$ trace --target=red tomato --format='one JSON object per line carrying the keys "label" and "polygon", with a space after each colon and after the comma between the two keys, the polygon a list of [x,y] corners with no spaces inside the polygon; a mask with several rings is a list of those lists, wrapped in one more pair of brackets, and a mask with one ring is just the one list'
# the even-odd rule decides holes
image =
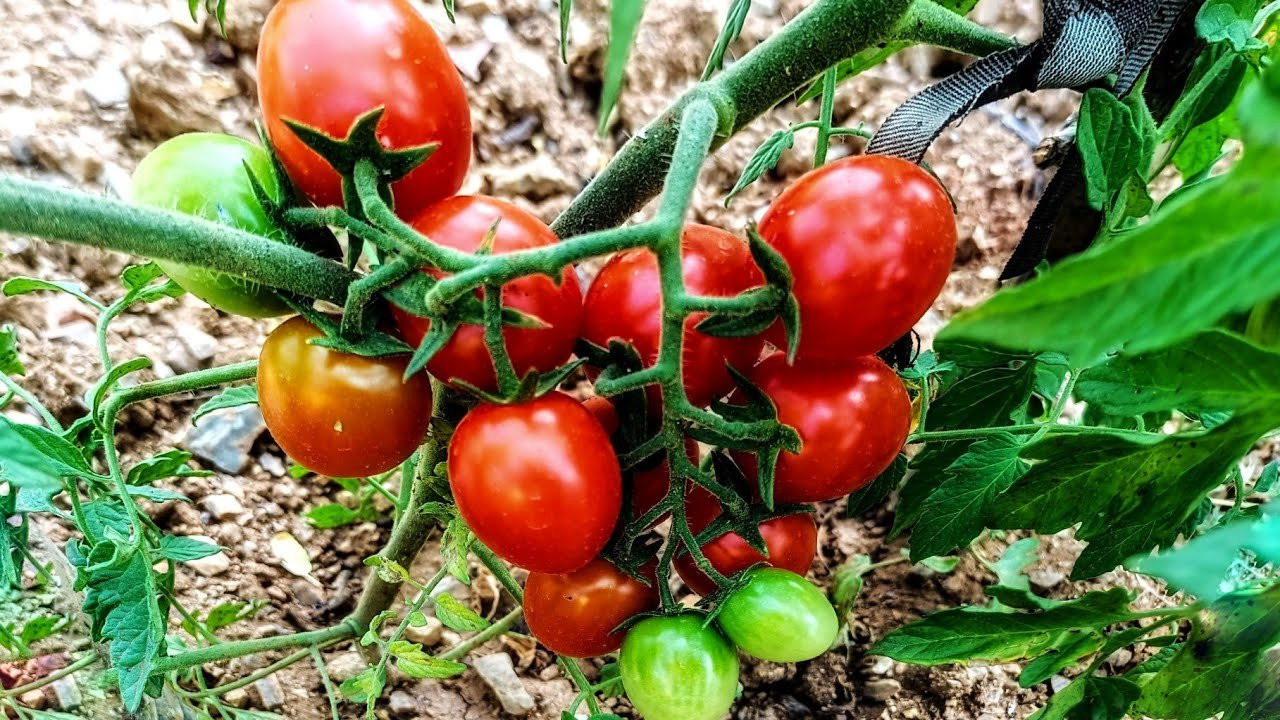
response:
{"label": "red tomato", "polygon": [[259,98],[268,133],[292,181],[317,205],[342,204],[340,176],[284,124],[286,117],[338,138],[346,137],[355,119],[370,110],[385,107],[377,134],[385,147],[396,149],[435,143],[439,146],[425,162],[392,186],[397,212],[403,217],[410,217],[432,202],[453,195],[462,184],[471,156],[471,121],[465,91],[459,74],[435,32],[408,0],[283,0],[273,7],[263,28],[258,54]]}
{"label": "red tomato", "polygon": [[[770,397],[777,407],[779,421],[796,429],[803,444],[799,454],[783,451],[777,461],[774,494],[776,503],[814,502],[837,499],[866,485],[891,464],[908,436],[911,413],[910,401],[902,382],[886,364],[875,356],[850,357],[842,367],[798,363],[789,367],[782,352],[768,357],[752,370],[751,380]],[[750,479],[756,479],[755,455],[736,451],[732,454]]]}
{"label": "red tomato", "polygon": [[621,647],[626,631],[614,632],[615,628],[635,615],[656,609],[660,603],[656,582],[656,559],[645,566],[641,572],[649,581],[647,585],[627,575],[606,560],[596,558],[579,570],[566,574],[530,573],[526,583],[523,605],[526,622],[532,634],[553,653],[578,658],[592,657],[614,652]]}
{"label": "red tomato", "polygon": [[[646,364],[654,363],[659,355],[662,315],[659,273],[655,256],[649,249],[634,249],[616,255],[603,267],[587,292],[583,334],[584,339],[603,347],[615,338],[631,342]],[[753,260],[746,244],[728,232],[703,225],[689,225],[682,234],[682,266],[686,289],[693,295],[728,297],[764,283],[763,277]],[[726,363],[745,371],[758,357],[763,345],[761,337],[735,338],[717,338],[698,332],[692,328],[706,316],[699,314],[687,318],[684,334],[683,374],[688,398],[694,406],[703,406],[733,389],[734,383],[725,367]]]}
{"label": "red tomato", "polygon": [[[736,533],[728,532],[701,546],[703,553],[722,575],[732,576],[758,563],[764,563],[802,575],[806,574],[816,554],[817,538],[816,522],[810,513],[800,513],[766,520],[758,526],[768,551],[767,557],[754,549]],[[716,584],[697,565],[691,555],[685,554],[676,559],[675,566],[679,575],[692,590],[701,595],[708,595],[716,591]],[[719,503],[707,492],[703,497],[688,504],[687,510],[691,531],[696,534],[707,527],[722,512]]]}
{"label": "red tomato", "polygon": [[514,405],[481,404],[465,416],[453,433],[448,452],[450,483],[459,510],[477,537],[503,559],[528,570],[547,573],[566,573],[580,569],[598,555],[608,542],[621,510],[622,487],[620,469],[607,435],[587,409],[565,394],[554,392],[540,398]]}
{"label": "red tomato", "polygon": [[[504,284],[502,293],[504,305],[537,317],[550,326],[543,328],[505,328],[506,347],[517,374],[522,376],[532,370],[546,372],[566,362],[572,353],[581,324],[582,296],[574,269],[565,267],[558,283],[546,275],[525,276]],[[551,245],[559,241],[553,232],[537,218],[509,202],[486,196],[456,196],[435,204],[411,221],[414,228],[439,244],[469,252],[476,250],[494,225],[498,223],[493,245],[493,253],[505,253]],[[457,378],[485,390],[496,390],[496,378],[480,325],[465,325],[457,329],[449,342],[435,355],[427,366],[428,372],[445,382]],[[414,346],[420,344],[430,326],[430,320],[412,315],[393,306],[395,320],[406,340]]]}
{"label": "red tomato", "polygon": [[259,403],[266,423],[277,443],[291,458],[312,471],[332,477],[363,477],[393,469],[407,459],[422,442],[431,418],[433,397],[427,375],[419,373],[404,381],[408,357],[370,358],[340,352],[308,343],[323,333],[302,317],[294,316],[272,331],[262,346],[257,376]]}
{"label": "red tomato", "polygon": [[[899,158],[872,155],[846,158],[811,171],[784,190],[772,204],[759,224],[759,234],[786,259],[794,279],[793,292],[800,307],[801,325],[798,359],[842,363],[849,357],[877,353],[913,327],[941,291],[954,259],[956,239],[955,215],[942,185],[919,166]],[[778,325],[769,337],[779,347],[785,345]]]}

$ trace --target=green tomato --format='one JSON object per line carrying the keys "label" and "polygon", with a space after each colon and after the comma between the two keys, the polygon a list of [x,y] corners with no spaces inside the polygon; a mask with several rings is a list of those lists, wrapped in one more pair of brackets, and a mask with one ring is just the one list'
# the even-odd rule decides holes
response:
{"label": "green tomato", "polygon": [[[269,154],[262,148],[238,137],[207,133],[191,133],[178,136],[163,143],[144,158],[135,171],[132,180],[133,202],[168,209],[222,223],[272,239],[281,239],[281,232],[270,220],[254,193],[246,167],[250,169],[269,196],[278,201],[282,193],[272,168]],[[251,317],[270,317],[288,313],[291,309],[268,288],[247,280],[212,270],[165,260],[155,260],[165,273],[182,288],[214,307],[229,313]]]}
{"label": "green tomato", "polygon": [[835,640],[838,630],[838,621],[834,610],[820,589],[797,574],[777,568],[761,567],[747,572],[745,586],[732,593],[724,602],[716,618],[727,637],[745,652],[760,659],[777,662],[797,662],[811,659],[827,651]]}
{"label": "green tomato", "polygon": [[739,661],[734,649],[716,629],[704,626],[704,616],[692,612],[676,616],[647,618],[630,628],[621,649],[620,672],[625,690],[634,707],[647,720],[720,720],[734,703],[738,684]]}

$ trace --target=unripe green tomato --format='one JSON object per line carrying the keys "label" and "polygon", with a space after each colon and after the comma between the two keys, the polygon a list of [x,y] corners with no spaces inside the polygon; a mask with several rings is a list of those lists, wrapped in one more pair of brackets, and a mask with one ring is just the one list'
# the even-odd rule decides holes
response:
{"label": "unripe green tomato", "polygon": [[[279,201],[282,193],[272,168],[270,157],[264,149],[238,137],[208,133],[190,133],[175,137],[163,143],[144,158],[132,176],[132,194],[134,203],[172,210],[222,223],[269,238],[280,239],[281,233],[268,217],[254,193],[246,167],[250,169],[268,195]],[[214,307],[229,313],[251,317],[272,317],[290,312],[290,308],[268,288],[244,279],[199,267],[158,259],[156,263],[182,288]]]}
{"label": "unripe green tomato", "polygon": [[621,650],[620,672],[624,687],[632,704],[645,720],[720,720],[734,703],[738,684],[739,661],[733,646],[713,627],[703,627],[704,617],[696,612],[674,616],[649,618],[641,621],[629,630]]}
{"label": "unripe green tomato", "polygon": [[760,659],[777,662],[797,662],[811,659],[827,651],[835,640],[838,630],[838,622],[834,609],[820,589],[797,574],[777,568],[761,567],[748,571],[746,585],[731,594],[724,602],[716,619],[730,640],[743,651]]}

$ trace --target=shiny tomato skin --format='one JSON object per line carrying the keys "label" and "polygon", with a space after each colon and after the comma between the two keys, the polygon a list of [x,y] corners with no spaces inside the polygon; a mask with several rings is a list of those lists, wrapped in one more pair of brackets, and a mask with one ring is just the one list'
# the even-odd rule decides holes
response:
{"label": "shiny tomato skin", "polygon": [[[891,464],[903,445],[909,430],[912,406],[904,386],[893,370],[876,356],[849,357],[841,367],[800,362],[789,367],[782,352],[768,357],[752,370],[750,378],[777,405],[779,422],[797,429],[803,446],[798,454],[783,450],[776,466],[774,497],[777,503],[817,502],[838,499],[866,485]],[[750,479],[757,478],[755,455],[736,451],[732,455]]]}
{"label": "shiny tomato skin", "polygon": [[[602,348],[615,338],[631,342],[647,366],[655,362],[659,354],[662,317],[659,273],[656,258],[650,249],[627,250],[614,256],[602,269],[588,290],[582,336]],[[753,260],[745,242],[728,232],[704,225],[689,225],[682,234],[682,267],[686,290],[692,295],[726,297],[763,284],[763,277]],[[697,331],[693,327],[706,316],[697,313],[686,320],[684,335],[683,373],[687,396],[694,406],[703,406],[734,389],[733,379],[725,368],[726,362],[743,371],[756,361],[763,346],[762,337],[716,338]]]}
{"label": "shiny tomato skin", "polygon": [[596,558],[579,570],[565,574],[530,573],[526,583],[523,604],[525,619],[532,634],[551,651],[561,655],[578,658],[595,657],[613,652],[621,648],[626,632],[613,630],[636,615],[656,609],[660,603],[655,579],[656,561],[652,561],[640,571],[649,581],[648,585],[626,574],[604,559]]}
{"label": "shiny tomato skin", "polygon": [[378,106],[386,108],[376,133],[386,148],[400,149],[434,143],[439,145],[423,164],[392,185],[396,212],[407,218],[429,204],[458,192],[470,162],[472,137],[470,112],[463,83],[441,40],[409,0],[284,0],[273,7],[263,28],[258,53],[259,99],[268,133],[292,181],[318,206],[342,204],[340,176],[290,130],[283,120],[294,120],[337,138],[346,137],[355,119]]}
{"label": "shiny tomato skin", "polygon": [[[774,201],[759,223],[759,234],[787,261],[794,279],[793,292],[800,308],[801,330],[798,359],[842,364],[847,358],[876,353],[910,330],[934,302],[946,280],[955,256],[956,224],[951,202],[939,182],[919,166],[898,158],[871,154],[842,159],[813,170],[785,189]],[[769,339],[781,348],[784,344],[779,326],[774,327]]]}
{"label": "shiny tomato skin", "polygon": [[840,626],[834,608],[820,589],[797,574],[775,568],[760,567],[749,571],[745,578],[746,584],[729,595],[722,604],[716,619],[726,636],[743,652],[764,660],[776,662],[800,662],[810,660],[827,651],[835,641]]}
{"label": "shiny tomato skin", "polygon": [[[758,563],[787,570],[802,576],[807,573],[816,554],[817,540],[817,527],[813,516],[807,512],[767,519],[758,526],[769,552],[767,557],[751,547],[736,533],[728,532],[702,546],[703,553],[720,574],[730,577]],[[677,558],[675,566],[679,575],[692,590],[701,595],[709,595],[716,590],[715,582],[698,568],[691,555],[685,554]],[[691,529],[695,534],[707,526],[713,518],[695,521],[695,513],[691,509],[689,513]]]}
{"label": "shiny tomato skin", "polygon": [[533,572],[570,573],[588,564],[606,546],[621,510],[622,488],[620,469],[607,435],[589,411],[569,396],[554,392],[536,399],[512,405],[481,404],[468,413],[458,425],[449,443],[448,460],[450,482],[459,511],[478,538],[503,559]]}
{"label": "shiny tomato skin", "polygon": [[[268,216],[254,191],[250,172],[270,197],[277,202],[284,199],[268,153],[261,147],[238,137],[211,133],[187,133],[170,139],[159,145],[140,162],[132,177],[132,200],[136,203],[193,215],[273,239],[283,239],[283,235]],[[165,260],[155,261],[177,285],[215,308],[233,314],[258,318],[284,315],[291,309],[270,289],[247,280],[204,268]]]}
{"label": "shiny tomato skin", "polygon": [[319,329],[297,315],[274,329],[262,345],[257,376],[259,403],[267,426],[279,446],[293,459],[311,471],[332,477],[363,477],[391,470],[406,460],[422,442],[432,415],[432,393],[427,375],[420,373],[403,380],[409,357],[366,358],[307,343],[323,335]]}
{"label": "shiny tomato skin", "polygon": [[735,649],[714,626],[704,627],[704,616],[699,613],[686,613],[681,615],[646,618],[632,626],[622,646],[619,662],[620,675],[628,697],[635,708],[645,720],[721,720],[732,706],[737,692],[740,663]]}
{"label": "shiny tomato skin", "polygon": [[[532,370],[543,372],[551,370],[567,361],[573,352],[582,320],[582,294],[573,267],[565,267],[558,283],[546,275],[525,276],[504,284],[502,293],[504,305],[537,317],[549,326],[541,328],[505,328],[506,347],[517,374],[521,376]],[[559,240],[542,221],[510,202],[487,196],[456,196],[434,204],[409,222],[412,226],[438,244],[469,252],[477,249],[497,221],[492,251],[497,254],[548,246]],[[465,325],[458,328],[451,339],[427,364],[428,372],[446,383],[457,378],[485,390],[496,390],[496,378],[480,325]],[[430,326],[430,320],[412,315],[392,305],[393,316],[407,342],[415,346],[421,343]]]}

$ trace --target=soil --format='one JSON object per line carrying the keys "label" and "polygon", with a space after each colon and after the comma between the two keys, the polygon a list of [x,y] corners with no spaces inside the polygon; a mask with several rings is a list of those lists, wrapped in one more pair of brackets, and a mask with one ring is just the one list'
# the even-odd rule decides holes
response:
{"label": "soil", "polygon": [[[193,129],[254,136],[256,37],[272,0],[228,0],[226,40],[207,22],[191,22],[185,0],[0,0],[6,27],[0,43],[0,171],[116,195],[126,195],[130,171],[158,141]],[[620,105],[605,139],[593,135],[608,14],[604,0],[575,3],[568,65],[557,60],[558,12],[551,0],[462,0],[453,25],[437,3],[423,7],[467,79],[475,129],[474,163],[465,190],[512,198],[549,222],[625,140],[699,76],[728,4],[714,0],[653,0],[646,10]],[[186,571],[179,576],[179,602],[198,613],[228,601],[262,599],[270,602],[258,615],[225,631],[229,638],[256,637],[316,628],[343,616],[359,592],[365,557],[378,551],[389,529],[387,521],[318,531],[301,516],[311,506],[349,499],[336,484],[284,476],[285,459],[264,433],[243,472],[182,480],[174,485],[197,502],[154,507],[156,521],[173,534],[206,534],[229,549],[230,568],[208,576]],[[734,717],[749,720],[800,718],[945,718],[958,720],[1026,717],[1049,694],[1048,684],[1020,690],[1015,666],[919,669],[864,655],[870,644],[896,626],[940,607],[979,601],[990,574],[969,556],[949,575],[898,563],[870,575],[844,649],[798,667],[760,663],[748,667]],[[927,158],[957,200],[961,244],[955,270],[940,300],[919,327],[926,343],[947,316],[988,296],[1045,179],[1030,159],[1035,145],[1066,122],[1074,104],[1068,92],[1018,97],[981,111],[946,133]],[[272,323],[225,316],[188,297],[155,303],[116,322],[110,345],[115,359],[148,356],[160,375],[251,358]],[[97,368],[92,319],[68,296],[43,294],[0,299],[0,321],[18,326],[26,384],[64,420],[83,412],[81,398]],[[805,133],[777,167],[725,208],[722,200],[756,147],[774,130],[816,115],[814,103],[781,106],[725,146],[708,164],[694,202],[695,219],[741,232],[783,185],[806,170],[815,140]],[[838,123],[874,125],[913,92],[958,67],[964,59],[938,50],[913,49],[843,86],[835,109]],[[103,298],[119,297],[118,273],[130,259],[94,250],[0,235],[0,277],[23,275],[78,281]],[[402,694],[390,717],[464,720],[505,717],[488,687],[472,671],[454,681],[391,681]],[[904,543],[883,540],[893,518],[887,508],[853,519],[833,505],[822,509],[821,554],[812,574],[822,584],[852,554],[894,557]],[[529,718],[558,718],[574,694],[548,656],[525,638],[509,635],[480,652],[508,652],[537,706]],[[147,402],[126,414],[120,444],[131,458],[180,446],[197,401]],[[277,687],[256,686],[243,700],[251,706],[271,705],[271,692],[283,695],[277,713],[298,720],[330,717],[319,675],[305,662],[279,674]],[[1027,42],[1039,32],[1039,4],[1031,0],[983,0],[974,17]],[[1037,571],[1053,596],[1071,596],[1085,589],[1062,580],[1080,546],[1068,536],[1045,538]],[[757,0],[732,54],[744,53],[804,7],[795,0]],[[314,567],[313,581],[289,573],[270,549],[273,535],[287,531],[304,546]],[[478,569],[476,583],[455,593],[491,617],[508,609],[491,578]],[[235,495],[247,511],[220,521],[201,508],[201,499],[214,494]],[[93,690],[78,714],[103,719],[116,717],[111,699]],[[239,677],[275,658],[267,657],[210,669],[211,676]],[[325,653],[335,676],[359,658],[344,650]],[[413,571],[421,578],[439,561],[434,539]],[[75,625],[50,647],[81,644],[84,628]],[[60,546],[67,529],[50,523],[40,529]],[[833,157],[860,150],[858,140],[833,146]],[[986,553],[997,556],[1006,541],[988,541]],[[609,702],[615,712],[630,718],[624,703]],[[342,717],[357,717],[355,706],[343,705]]]}

